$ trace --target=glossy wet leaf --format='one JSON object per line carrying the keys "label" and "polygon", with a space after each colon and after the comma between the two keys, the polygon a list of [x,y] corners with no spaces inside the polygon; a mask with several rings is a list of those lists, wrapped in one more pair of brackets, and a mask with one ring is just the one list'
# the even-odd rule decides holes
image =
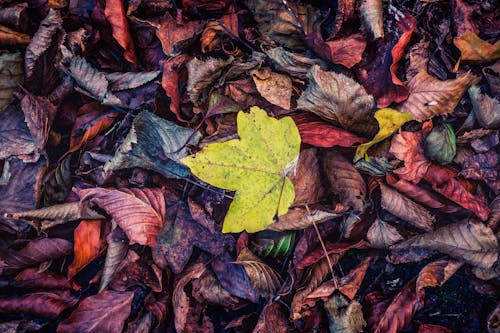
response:
{"label": "glossy wet leaf", "polygon": [[204,148],[200,153],[183,158],[182,162],[187,165],[196,176],[210,184],[237,192],[225,218],[223,232],[239,232],[243,230],[250,232],[256,232],[262,230],[271,223],[275,215],[283,215],[294,200],[294,190],[291,181],[286,178],[287,170],[291,168],[299,153],[300,137],[297,129],[291,118],[274,119],[268,116],[265,111],[256,107],[252,107],[250,113],[238,112],[238,132],[240,139],[232,140],[225,142],[212,144]]}

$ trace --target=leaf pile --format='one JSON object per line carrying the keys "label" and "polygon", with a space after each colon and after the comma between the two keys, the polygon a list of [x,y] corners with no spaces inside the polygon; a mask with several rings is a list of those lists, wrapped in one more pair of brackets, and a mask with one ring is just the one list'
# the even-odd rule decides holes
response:
{"label": "leaf pile", "polygon": [[0,3],[0,332],[378,332],[499,332],[500,322],[499,291],[500,175],[500,25],[496,3],[490,0],[414,1],[348,0],[329,1],[263,0],[60,0],[34,1],[7,0]]}

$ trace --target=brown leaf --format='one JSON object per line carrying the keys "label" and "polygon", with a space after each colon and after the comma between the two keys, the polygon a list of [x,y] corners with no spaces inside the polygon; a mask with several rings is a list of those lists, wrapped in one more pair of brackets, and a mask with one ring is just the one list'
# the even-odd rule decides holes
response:
{"label": "brown leaf", "polygon": [[454,79],[443,81],[437,79],[428,74],[425,70],[421,69],[408,83],[410,94],[408,98],[398,109],[408,112],[416,120],[421,122],[438,115],[444,115],[453,112],[459,101],[468,88],[477,82],[478,78],[470,72],[461,75]]}
{"label": "brown leaf", "polygon": [[459,36],[454,38],[453,42],[456,47],[461,51],[461,61],[471,61],[477,63],[483,63],[497,60],[500,56],[500,41],[498,41],[493,45],[479,38],[473,31],[469,31]]}
{"label": "brown leaf", "polygon": [[61,222],[65,222],[73,220],[86,219],[104,219],[104,217],[85,206],[81,205],[77,202],[60,204],[27,211],[11,213],[6,214],[6,217],[18,219],[32,219],[43,220],[43,222],[47,222],[47,220],[52,220]]}
{"label": "brown leaf", "polygon": [[101,220],[82,220],[78,226],[74,231],[74,259],[68,269],[68,278],[72,278],[77,273],[84,267],[99,255],[103,245],[101,239]]}
{"label": "brown leaf", "polygon": [[52,319],[58,318],[61,312],[75,305],[78,301],[78,299],[71,296],[70,291],[64,291],[37,292],[15,297],[0,299],[0,313],[11,313],[15,314],[22,312],[30,314],[34,316],[42,317]]}
{"label": "brown leaf", "polygon": [[434,287],[441,286],[462,267],[463,263],[459,261],[448,260],[446,259],[442,259],[430,263],[425,266],[420,272],[417,278],[416,283],[416,289],[418,297],[424,299],[425,292],[423,288],[428,287]]}
{"label": "brown leaf", "polygon": [[373,39],[384,38],[383,13],[382,0],[362,0],[359,9],[360,9],[361,17],[364,26],[370,33]]}
{"label": "brown leaf", "polygon": [[463,161],[461,161],[462,169],[463,170],[459,173],[468,179],[484,180],[489,187],[496,193],[500,193],[500,180],[499,176],[500,166],[500,158],[497,152],[491,150],[485,153],[470,155],[465,157]]}
{"label": "brown leaf", "polygon": [[496,232],[498,231],[498,227],[500,226],[500,195],[498,195],[490,204],[491,213],[490,214],[488,220],[488,224],[493,231]]}
{"label": "brown leaf", "polygon": [[180,52],[181,47],[187,42],[195,37],[201,30],[204,24],[203,22],[197,21],[190,21],[183,23],[179,22],[175,19],[167,12],[160,20],[157,24],[153,24],[156,28],[156,35],[161,42],[164,53],[170,56],[173,56]]}
{"label": "brown leaf", "polygon": [[124,58],[128,61],[134,65],[138,65],[137,59],[135,53],[135,48],[134,43],[131,36],[129,27],[126,15],[124,6],[121,0],[106,0],[106,3],[104,13],[106,18],[112,27],[113,37],[124,50]]}
{"label": "brown leaf", "polygon": [[427,324],[421,324],[417,333],[454,333],[453,331],[445,327],[439,325]]}
{"label": "brown leaf", "polygon": [[293,117],[294,120],[298,128],[302,142],[318,147],[330,148],[335,146],[346,147],[351,147],[356,143],[365,143],[367,140],[344,130],[331,125],[319,118],[315,117],[310,113],[305,112]]}
{"label": "brown leaf", "polygon": [[286,110],[290,110],[290,106],[292,93],[292,79],[288,76],[271,71],[267,66],[262,68],[253,70],[251,73],[254,82],[258,91],[262,97],[272,104],[276,105]]}
{"label": "brown leaf", "polygon": [[498,258],[498,242],[491,229],[482,223],[463,221],[461,222],[453,223],[440,228],[432,232],[421,235],[417,235],[407,240],[392,246],[390,250],[395,250],[404,249],[410,247],[417,248],[421,248],[438,251],[447,254],[456,259],[461,260],[471,265],[486,268],[491,268]]}
{"label": "brown leaf", "polygon": [[206,265],[203,263],[196,263],[192,264],[185,269],[182,276],[175,284],[173,292],[173,296],[172,301],[175,305],[174,310],[174,319],[175,327],[177,332],[184,332],[186,326],[187,316],[190,309],[189,299],[185,291],[184,292],[184,287],[194,279],[200,278],[206,269]]}
{"label": "brown leaf", "polygon": [[333,149],[323,151],[321,158],[323,169],[335,194],[339,196],[340,202],[345,206],[351,207],[355,213],[360,213],[365,210],[366,188],[365,182],[359,172],[354,167],[351,162],[342,155]]}
{"label": "brown leaf", "polygon": [[286,214],[279,217],[279,221],[268,226],[267,229],[275,231],[298,230],[304,229],[309,227],[313,225],[314,223],[318,224],[323,223],[329,220],[342,216],[342,212],[338,213],[337,212],[319,209],[313,209],[309,210],[304,208],[291,208]]}
{"label": "brown leaf", "polygon": [[188,70],[187,92],[191,100],[195,106],[199,106],[208,100],[209,92],[207,88],[213,89],[217,86],[214,83],[220,76],[225,67],[229,65],[232,61],[232,59],[225,60],[213,58],[208,58],[206,61],[194,58],[188,62],[186,66]]}
{"label": "brown leaf", "polygon": [[241,301],[236,297],[232,295],[225,289],[224,289],[211,270],[205,270],[205,271],[200,278],[196,279],[192,282],[192,293],[194,298],[199,302],[222,306],[231,310],[235,310],[241,306]]}
{"label": "brown leaf", "polygon": [[498,333],[498,332],[500,328],[500,307],[498,304],[497,306],[489,315],[487,321],[488,332],[491,333]]}
{"label": "brown leaf", "polygon": [[397,174],[403,179],[417,184],[425,175],[430,164],[424,154],[423,141],[432,128],[432,122],[425,122],[421,131],[411,132],[401,131],[393,137],[390,148],[390,152],[405,163],[404,167],[401,167],[393,172]]}
{"label": "brown leaf", "polygon": [[319,202],[326,194],[326,190],[322,182],[320,175],[320,168],[319,161],[317,157],[317,149],[313,148],[302,149],[300,153],[297,164],[295,174],[289,177],[293,184],[294,185],[295,195],[294,205],[310,204],[309,205]]}
{"label": "brown leaf", "polygon": [[108,245],[104,264],[103,271],[100,282],[99,293],[106,289],[119,265],[125,257],[127,253],[128,247],[127,238],[125,234],[119,227],[115,227],[108,235],[106,239]]}
{"label": "brown leaf", "polygon": [[288,51],[281,47],[277,47],[268,50],[264,50],[266,54],[270,57],[275,64],[278,71],[287,73],[293,76],[298,78],[305,79],[310,69],[313,65],[322,65],[322,60],[314,58],[310,58],[302,54]]}
{"label": "brown leaf", "polygon": [[105,292],[85,298],[71,314],[70,316],[59,324],[57,328],[57,333],[74,332],[98,332],[121,333],[131,310],[132,301],[134,297],[135,292],[126,292],[104,291]]}
{"label": "brown leaf", "polygon": [[18,52],[19,53],[6,53],[0,54],[0,112],[2,112],[2,118],[5,117],[3,110],[8,106],[13,99],[13,94],[19,90],[19,85],[22,84],[24,78],[23,63],[22,64],[23,58],[22,54]]}
{"label": "brown leaf", "polygon": [[381,194],[381,207],[396,216],[408,222],[414,226],[425,231],[432,231],[435,218],[423,207],[417,204],[397,191],[383,184],[380,184]]}
{"label": "brown leaf", "polygon": [[484,128],[491,129],[500,128],[500,113],[497,111],[500,110],[500,101],[496,98],[483,94],[478,86],[474,85],[469,88],[468,93],[471,99],[472,104],[474,109],[474,113],[477,119],[479,124]]}
{"label": "brown leaf", "polygon": [[38,264],[51,259],[54,259],[71,254],[73,246],[70,242],[64,239],[56,238],[41,238],[36,240],[32,240],[23,248],[19,250],[10,249],[3,251],[0,255],[0,275]]}
{"label": "brown leaf", "polygon": [[264,298],[269,298],[275,295],[282,283],[281,277],[269,266],[251,252],[248,248],[245,248],[240,251],[236,263],[243,266],[253,285],[261,294]]}
{"label": "brown leaf", "polygon": [[231,248],[235,240],[230,236],[222,234],[221,229],[204,210],[201,206],[190,200],[187,205],[185,202],[180,201],[177,205],[172,207],[175,213],[173,223],[165,225],[158,236],[157,243],[153,250],[153,257],[156,264],[161,268],[170,267],[176,274],[180,273],[188,262],[190,258],[195,246],[214,255],[222,254],[226,248]]}
{"label": "brown leaf", "polygon": [[364,88],[352,79],[342,74],[331,72],[323,71],[320,67],[315,65],[311,69],[308,74],[309,84],[298,100],[297,108],[303,110],[312,112],[336,125],[340,125],[344,129],[365,135],[369,135],[375,132],[377,127],[372,110],[374,103],[373,97],[367,94]]}
{"label": "brown leaf", "polygon": [[9,26],[12,26],[23,31],[25,31],[27,27],[29,18],[27,14],[27,9],[28,5],[25,1],[24,3],[13,4],[9,5],[4,5],[2,9],[0,9],[0,22]]}
{"label": "brown leaf", "polygon": [[258,321],[252,333],[286,333],[291,331],[292,329],[291,325],[288,319],[284,313],[283,308],[278,302],[270,301],[264,308],[261,313]]}
{"label": "brown leaf", "polygon": [[[366,247],[366,241],[362,240],[354,244],[346,243],[339,243],[341,242],[336,243],[326,244],[326,251],[329,255],[336,254],[340,258],[342,254],[350,249],[356,248],[361,249]],[[317,262],[321,259],[326,258],[325,251],[321,248],[320,248],[310,253],[302,259],[296,266],[296,270],[302,270],[307,267]]]}
{"label": "brown leaf", "polygon": [[366,41],[362,34],[358,33],[345,37],[333,40],[325,41],[318,30],[307,37],[307,41],[310,46],[320,57],[333,63],[340,64],[348,68],[351,68],[362,60],[362,56],[366,46]]}
{"label": "brown leaf", "polygon": [[341,294],[336,294],[323,303],[329,319],[329,324],[330,332],[335,332],[358,333],[363,332],[363,329],[366,325],[363,315],[362,305],[356,300],[349,301],[346,297]]}
{"label": "brown leaf", "polygon": [[366,236],[369,243],[372,247],[379,249],[388,249],[392,245],[404,239],[395,227],[384,221],[379,218],[377,218],[370,227],[368,231]]}
{"label": "brown leaf", "polygon": [[35,143],[24,120],[24,115],[20,109],[12,106],[10,106],[1,113],[2,120],[0,123],[0,159],[6,159],[12,156],[14,156],[26,162],[35,162],[38,160],[39,156],[37,152]]}
{"label": "brown leaf", "polygon": [[124,188],[120,189],[91,188],[89,189],[74,189],[75,193],[79,196],[82,204],[88,203],[97,205],[107,212],[125,232],[131,244],[137,243],[143,245],[154,246],[156,242],[156,237],[160,232],[162,226],[166,208],[163,193],[160,189],[150,188],[140,189],[134,188],[128,189]]}
{"label": "brown leaf", "polygon": [[189,60],[189,56],[185,54],[180,54],[165,61],[163,64],[162,87],[170,99],[170,111],[175,114],[175,115],[179,121],[185,122],[181,114],[180,104],[181,102],[180,81],[180,68],[186,64]]}
{"label": "brown leaf", "polygon": [[137,253],[132,250],[129,250],[125,259],[120,264],[109,285],[113,290],[122,291],[133,290],[133,287],[144,286],[150,288],[154,292],[162,292],[162,271],[154,264],[150,261],[143,260]]}
{"label": "brown leaf", "polygon": [[39,268],[27,268],[18,274],[10,284],[11,285],[16,287],[34,289],[74,289],[75,286],[64,276],[62,275],[55,274],[47,270],[41,272]]}

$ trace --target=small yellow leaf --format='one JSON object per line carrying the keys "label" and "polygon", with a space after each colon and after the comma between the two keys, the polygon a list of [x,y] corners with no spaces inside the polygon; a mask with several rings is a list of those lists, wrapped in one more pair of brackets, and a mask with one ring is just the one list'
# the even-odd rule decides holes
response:
{"label": "small yellow leaf", "polygon": [[362,144],[357,147],[356,153],[354,158],[354,162],[358,161],[364,157],[367,158],[367,150],[374,145],[382,141],[391,135],[397,130],[405,123],[409,121],[414,120],[411,115],[405,112],[401,112],[397,110],[389,108],[384,108],[377,111],[374,116],[377,121],[379,125],[379,129],[377,133],[374,138],[370,141],[366,143]]}
{"label": "small yellow leaf", "polygon": [[500,41],[498,41],[493,45],[485,41],[480,38],[474,33],[469,31],[461,36],[454,38],[454,43],[457,48],[461,51],[461,61],[470,61],[483,63],[486,62],[494,61],[500,57]]}
{"label": "small yellow leaf", "polygon": [[244,230],[251,232],[257,232],[263,230],[272,223],[274,215],[284,215],[293,202],[295,195],[293,184],[285,175],[298,157],[300,148],[300,136],[297,128],[291,117],[285,117],[279,120],[269,117],[265,111],[255,106],[250,109],[250,113],[239,112],[237,117],[239,138],[220,143],[214,143],[207,146],[199,153],[184,158],[180,161],[190,168],[192,173],[202,180],[214,186],[237,192],[225,218],[222,232],[240,232]]}

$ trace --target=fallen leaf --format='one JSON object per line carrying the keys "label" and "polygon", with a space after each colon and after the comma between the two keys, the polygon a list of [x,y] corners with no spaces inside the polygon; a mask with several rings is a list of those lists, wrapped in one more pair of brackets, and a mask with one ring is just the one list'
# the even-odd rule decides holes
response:
{"label": "fallen leaf", "polygon": [[162,292],[163,287],[162,284],[162,271],[154,264],[150,261],[142,260],[138,254],[132,250],[129,250],[125,259],[121,262],[119,267],[113,276],[109,284],[110,288],[116,291],[122,291],[133,290],[134,287],[144,287],[151,288],[152,291],[157,293]]}
{"label": "fallen leaf", "polygon": [[305,112],[292,117],[296,124],[300,134],[302,142],[318,147],[330,148],[335,146],[346,147],[351,147],[356,143],[363,143],[367,140],[340,128],[331,125],[317,117],[314,116],[310,113]]}
{"label": "fallen leaf", "polygon": [[410,92],[408,99],[400,105],[399,109],[408,112],[416,120],[421,122],[438,115],[445,115],[451,113],[455,108],[465,92],[469,87],[477,82],[477,77],[470,72],[461,75],[454,79],[442,81],[433,77],[424,70],[420,70],[407,84]]}
{"label": "fallen leaf", "polygon": [[35,142],[30,133],[25,121],[23,113],[20,109],[13,106],[10,106],[1,113],[2,120],[0,123],[0,159],[6,159],[12,156],[16,157],[25,162],[36,162],[39,157],[37,151]]}
{"label": "fallen leaf", "polygon": [[416,283],[416,289],[418,297],[423,300],[425,296],[424,288],[429,287],[434,287],[441,286],[463,266],[463,263],[459,261],[455,261],[451,260],[442,259],[440,260],[434,261],[424,266],[420,272],[417,278]]}
{"label": "fallen leaf", "polygon": [[335,332],[356,333],[363,332],[363,328],[367,325],[363,317],[362,305],[356,300],[351,301],[341,294],[336,294],[329,298],[324,304],[325,309],[328,315],[330,332]]}
{"label": "fallen leaf", "polygon": [[[336,242],[338,243],[325,244],[326,252],[330,255],[335,254],[339,259],[342,254],[350,249],[357,249],[366,247],[366,241],[362,240],[356,243],[346,243]],[[297,263],[296,268],[298,270],[302,270],[307,267],[313,264],[326,257],[325,251],[321,248],[311,252],[299,262]]]}
{"label": "fallen leaf", "polygon": [[18,32],[7,27],[2,25],[0,25],[0,43],[3,45],[14,47],[16,46],[21,47],[28,45],[31,38],[29,35],[22,33]]}
{"label": "fallen leaf", "polygon": [[282,215],[277,223],[270,224],[267,228],[269,230],[279,231],[294,230],[299,230],[304,229],[311,226],[315,223],[315,224],[319,224],[338,217],[342,216],[342,213],[337,213],[332,211],[317,209],[319,210],[309,210],[302,208],[292,208],[284,215]]}
{"label": "fallen leaf", "polygon": [[68,290],[64,291],[36,292],[25,295],[8,298],[4,298],[0,299],[0,313],[7,314],[17,314],[21,312],[41,317],[52,319],[58,318],[62,311],[74,306],[79,300],[71,295]]}
{"label": "fallen leaf", "polygon": [[499,112],[494,111],[500,109],[500,101],[496,98],[494,98],[482,93],[479,87],[474,85],[469,88],[468,93],[471,99],[475,115],[479,123],[483,128],[491,129],[500,128],[500,116]]}
{"label": "fallen leaf", "polygon": [[388,249],[391,245],[395,244],[404,239],[402,235],[399,233],[395,227],[379,218],[377,218],[370,227],[367,233],[367,239],[370,245],[371,246],[378,249]]}
{"label": "fallen leaf", "polygon": [[259,319],[252,332],[253,333],[283,333],[290,332],[292,329],[288,319],[284,313],[282,306],[277,302],[271,300],[263,309],[260,314]]}
{"label": "fallen leaf", "polygon": [[274,41],[281,46],[294,50],[301,50],[305,49],[305,38],[303,29],[299,20],[290,8],[286,2],[275,0],[266,1],[258,0],[246,0],[245,3],[252,13],[260,33]]}
{"label": "fallen leaf", "polygon": [[192,281],[192,295],[199,303],[207,303],[225,307],[236,311],[241,305],[241,301],[236,297],[230,294],[227,290],[223,288],[213,272],[209,270],[205,270],[201,277]]}
{"label": "fallen leaf", "polygon": [[160,41],[164,53],[170,56],[174,56],[179,53],[183,43],[185,43],[195,37],[201,30],[203,26],[203,22],[195,21],[188,21],[183,24],[175,19],[167,12],[159,21],[158,24],[153,24],[156,28],[156,35]]}
{"label": "fallen leaf", "polygon": [[396,216],[408,222],[412,225],[424,231],[432,231],[435,218],[423,207],[417,204],[397,191],[383,184],[380,184],[381,194],[381,207]]}
{"label": "fallen leaf", "polygon": [[147,111],[142,111],[135,119],[129,132],[121,146],[117,149],[114,157],[105,163],[104,170],[108,171],[129,168],[140,167],[158,172],[167,178],[181,178],[189,176],[189,170],[180,163],[180,159],[187,156],[188,151],[187,144],[197,144],[200,137],[199,133],[193,131],[192,129],[179,126],[172,122],[162,119]]}
{"label": "fallen leaf", "polygon": [[49,133],[51,129],[52,123],[56,115],[57,109],[47,98],[36,96],[28,93],[21,99],[20,104],[21,108],[25,116],[25,121],[37,148],[40,152],[44,147],[49,137]]}
{"label": "fallen leaf", "polygon": [[286,50],[282,47],[276,47],[264,51],[271,59],[275,64],[280,72],[284,72],[296,77],[303,79],[307,78],[307,74],[313,65],[321,65],[322,61],[318,59],[308,57],[302,54],[298,53],[290,52]]}
{"label": "fallen leaf", "polygon": [[107,244],[107,249],[106,256],[104,264],[102,276],[100,282],[99,289],[99,293],[106,289],[118,267],[127,254],[128,248],[127,238],[125,234],[119,227],[115,227],[108,235],[106,238]]}
{"label": "fallen leaf", "polygon": [[348,68],[351,68],[362,60],[362,56],[366,46],[366,41],[362,34],[358,33],[345,37],[333,40],[324,41],[319,31],[317,31],[307,37],[307,41],[311,48],[322,58],[336,64],[340,64]]}
{"label": "fallen leaf", "polygon": [[241,250],[235,263],[243,266],[255,289],[258,290],[263,297],[269,298],[275,295],[282,283],[281,277],[269,266],[251,252],[247,247]]}
{"label": "fallen leaf", "polygon": [[253,80],[259,93],[270,103],[281,107],[286,110],[290,110],[290,105],[292,93],[292,79],[288,76],[271,71],[267,66],[263,68],[254,70],[251,72]]}
{"label": "fallen leaf", "polygon": [[352,79],[342,74],[331,72],[323,71],[320,67],[315,65],[311,69],[308,74],[309,83],[306,89],[300,97],[297,103],[297,108],[311,112],[347,130],[362,134],[369,134],[375,131],[376,127],[371,109],[374,105],[373,97],[367,94],[364,88]]}
{"label": "fallen leaf", "polygon": [[500,306],[496,305],[498,306],[489,314],[487,321],[488,332],[491,333],[497,333],[499,329],[500,323]]}
{"label": "fallen leaf", "polygon": [[471,265],[485,268],[489,268],[498,260],[498,243],[491,229],[484,224],[465,221],[453,223],[440,228],[432,232],[415,236],[392,246],[390,250],[396,250],[414,247],[439,251],[459,260],[462,260]]}
{"label": "fallen leaf", "polygon": [[418,333],[453,333],[453,331],[445,327],[439,325],[427,324],[421,324],[419,327]]}
{"label": "fallen leaf", "polygon": [[209,58],[206,60],[201,60],[197,58],[192,58],[186,65],[188,71],[187,92],[191,100],[195,106],[199,106],[208,100],[210,91],[207,91],[207,87],[213,89],[216,84],[214,84],[221,75],[223,70],[232,62],[232,58],[225,60],[214,58]]}
{"label": "fallen leaf", "polygon": [[[13,99],[13,94],[19,90],[19,85],[23,83],[24,76],[23,65],[23,57],[21,53],[17,52],[18,53],[6,53],[0,54],[0,112],[2,112],[10,103]],[[6,115],[2,115],[3,118]]]}
{"label": "fallen leaf", "polygon": [[472,61],[478,63],[482,63],[487,62],[494,61],[500,58],[500,41],[498,41],[494,44],[491,44],[478,37],[475,32],[469,31],[453,39],[454,45],[460,50],[461,54],[460,60],[465,61]]}
{"label": "fallen leaf", "polygon": [[362,213],[365,209],[366,189],[366,185],[361,175],[347,159],[338,152],[332,149],[330,149],[323,152],[321,159],[324,171],[333,191],[339,198],[342,205],[350,207],[356,214]]}
{"label": "fallen leaf", "polygon": [[73,246],[69,241],[59,238],[42,238],[29,241],[26,246],[19,250],[9,249],[4,250],[0,255],[0,275],[12,272],[44,262],[51,259],[56,259],[71,254]]}
{"label": "fallen leaf", "polygon": [[431,132],[426,136],[424,143],[424,151],[426,156],[431,160],[436,161],[441,164],[445,165],[451,162],[455,156],[456,152],[456,139],[455,134],[452,127],[448,124],[444,124],[433,128]]}
{"label": "fallen leaf", "polygon": [[298,160],[295,174],[290,176],[290,179],[294,185],[295,195],[294,205],[310,204],[309,205],[319,202],[325,195],[326,191],[319,173],[321,167],[317,155],[317,149],[313,148],[310,148],[301,150]]}
{"label": "fallen leaf", "polygon": [[5,5],[0,11],[1,22],[8,25],[19,29],[22,31],[26,30],[29,18],[27,14],[27,10],[28,4],[26,3],[20,3],[16,4]]}
{"label": "fallen leaf", "polygon": [[249,114],[238,112],[238,132],[240,139],[232,140],[222,143],[214,143],[204,148],[201,153],[184,158],[182,162],[187,165],[196,176],[212,185],[230,190],[237,191],[224,221],[223,232],[239,232],[243,230],[250,232],[256,232],[262,230],[272,222],[273,216],[285,214],[295,197],[292,181],[285,177],[287,170],[299,155],[300,137],[297,129],[291,118],[287,117],[277,120],[267,116],[265,111],[253,106]]}
{"label": "fallen leaf", "polygon": [[180,79],[181,75],[180,74],[181,67],[185,65],[189,60],[189,56],[184,54],[180,54],[167,60],[163,63],[163,71],[161,85],[167,95],[170,99],[170,103],[169,107],[171,112],[174,113],[179,121],[185,121],[181,114],[181,102]]}
{"label": "fallen leaf", "polygon": [[184,332],[186,327],[187,317],[190,308],[189,299],[187,294],[184,290],[184,287],[194,279],[200,278],[206,269],[206,265],[203,263],[196,263],[192,264],[185,269],[182,277],[176,282],[174,287],[172,300],[175,305],[174,310],[174,319],[175,327],[177,332]]}
{"label": "fallen leaf", "polygon": [[16,276],[10,285],[21,288],[40,290],[45,289],[57,289],[66,290],[75,289],[76,286],[71,283],[65,276],[56,274],[52,272],[48,271],[41,271],[37,268],[26,268]]}
{"label": "fallen leaf", "polygon": [[90,332],[104,332],[117,333],[122,332],[126,321],[130,313],[135,292],[126,292],[104,291],[104,292],[94,295],[85,298],[71,314],[71,315],[59,324],[57,328],[57,333],[81,331]]}
{"label": "fallen leaf", "polygon": [[68,278],[71,278],[90,262],[98,256],[102,248],[102,244],[100,235],[101,231],[101,220],[82,220],[74,232],[74,259],[68,269]]}
{"label": "fallen leaf", "polygon": [[378,143],[384,140],[390,136],[404,124],[414,119],[406,112],[400,112],[394,109],[387,108],[383,108],[376,111],[374,116],[378,123],[379,130],[373,139],[367,143],[363,143],[357,147],[356,152],[354,159],[354,163],[362,158],[368,159],[367,152],[369,148]]}
{"label": "fallen leaf", "polygon": [[134,65],[137,65],[138,63],[135,52],[135,48],[134,43],[132,39],[126,15],[124,6],[122,2],[118,0],[106,0],[105,4],[106,3],[104,11],[105,16],[112,28],[113,37],[124,50],[124,58],[128,61]]}
{"label": "fallen leaf", "polygon": [[89,189],[74,189],[74,191],[80,198],[82,204],[88,203],[91,205],[97,205],[107,212],[125,232],[131,244],[137,243],[143,245],[154,246],[156,242],[156,238],[163,226],[166,207],[163,193],[160,189],[152,188],[139,189],[135,188],[128,189],[124,188],[122,189],[91,188]]}
{"label": "fallen leaf", "polygon": [[187,204],[184,202],[180,201],[175,207],[175,219],[172,223],[166,224],[158,235],[156,245],[153,249],[153,257],[158,266],[164,269],[168,266],[176,273],[180,273],[188,262],[193,252],[195,246],[214,255],[219,255],[223,253],[226,248],[231,248],[234,240],[230,237],[222,234],[221,229],[206,213],[203,208],[191,201]]}

